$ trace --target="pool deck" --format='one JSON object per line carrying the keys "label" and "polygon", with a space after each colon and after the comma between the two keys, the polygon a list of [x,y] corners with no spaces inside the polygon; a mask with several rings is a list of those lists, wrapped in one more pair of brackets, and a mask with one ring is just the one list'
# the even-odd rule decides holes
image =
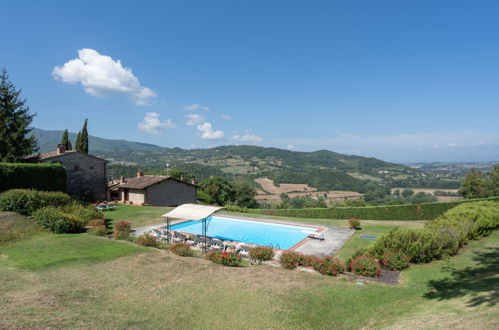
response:
{"label": "pool deck", "polygon": [[[355,231],[345,227],[327,226],[320,224],[314,224],[272,219],[246,217],[229,215],[231,216],[228,216],[216,214],[217,217],[224,217],[254,221],[291,225],[311,227],[314,227],[323,234],[325,239],[323,240],[307,238],[295,245],[291,250],[308,255],[312,255],[320,257],[327,255],[330,256],[334,256],[351,236],[355,233]],[[154,225],[135,228],[134,236],[138,236],[159,226],[166,224],[164,223]],[[184,222],[184,220],[175,220],[170,224],[174,224]],[[280,253],[276,253],[277,258]]]}

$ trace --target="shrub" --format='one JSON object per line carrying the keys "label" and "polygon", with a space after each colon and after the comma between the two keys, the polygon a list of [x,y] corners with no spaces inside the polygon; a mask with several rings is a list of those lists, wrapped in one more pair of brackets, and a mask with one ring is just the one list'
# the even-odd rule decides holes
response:
{"label": "shrub", "polygon": [[213,250],[214,251],[210,251],[205,255],[206,259],[215,263],[224,265],[225,266],[233,266],[237,267],[242,265],[242,257],[236,252]]}
{"label": "shrub", "polygon": [[190,257],[194,255],[194,251],[192,250],[190,245],[186,243],[178,242],[179,243],[172,244],[170,247],[170,251],[180,256],[185,257]]}
{"label": "shrub", "polygon": [[349,224],[351,229],[356,229],[356,230],[360,228],[361,223],[359,219],[355,218],[350,218],[348,221]]}
{"label": "shrub", "polygon": [[125,240],[129,238],[131,229],[131,221],[121,220],[115,224],[114,232],[113,236],[117,239]]}
{"label": "shrub", "polygon": [[409,265],[410,258],[406,255],[400,252],[396,251],[389,251],[385,252],[382,259],[383,261],[383,266],[388,269],[391,270],[397,270],[399,271],[404,269],[408,267]]}
{"label": "shrub", "polygon": [[340,273],[344,273],[346,268],[344,264],[339,259],[327,256],[325,256],[320,259],[317,259],[317,260],[314,265],[314,269],[320,273],[326,275],[338,276]]}
{"label": "shrub", "polygon": [[84,231],[86,223],[80,218],[74,214],[66,213],[59,208],[53,207],[48,207],[35,211],[31,216],[42,226],[50,230],[55,233],[79,233]]}
{"label": "shrub", "polygon": [[260,246],[258,247],[252,248],[249,252],[249,256],[250,260],[260,263],[264,261],[266,261],[271,260],[274,256],[274,251],[273,249],[269,247]]}
{"label": "shrub", "polygon": [[243,207],[241,207],[237,205],[225,205],[225,208],[226,210],[231,212],[246,213],[248,212],[248,209]]}
{"label": "shrub", "polygon": [[307,267],[315,267],[316,263],[318,263],[319,259],[317,257],[310,255],[301,255],[300,262],[299,260],[299,265]]}
{"label": "shrub", "polygon": [[89,221],[87,226],[91,228],[102,226],[106,227],[106,220],[104,219],[94,219]]}
{"label": "shrub", "polygon": [[351,271],[358,275],[370,277],[379,277],[381,271],[379,263],[374,258],[367,256],[358,256],[351,261],[350,267]]}
{"label": "shrub", "polygon": [[150,247],[159,247],[159,241],[153,236],[147,233],[143,233],[145,234],[140,235],[137,240],[137,244]]}
{"label": "shrub", "polygon": [[108,229],[104,226],[103,225],[99,225],[92,228],[87,231],[90,234],[98,236],[104,236],[108,233]]}
{"label": "shrub", "polygon": [[302,257],[299,253],[294,252],[290,251],[286,251],[281,254],[280,261],[282,267],[286,269],[294,269],[300,264]]}
{"label": "shrub", "polygon": [[35,189],[43,191],[66,191],[66,172],[64,167],[60,164],[40,164],[18,163],[0,163],[0,192],[12,189]]}
{"label": "shrub", "polygon": [[11,189],[13,190],[6,191],[0,194],[0,211],[10,211],[19,213],[25,215],[30,215],[37,210],[45,207],[52,206],[56,207],[71,204],[72,200],[68,194],[60,192],[50,192],[33,190],[23,189]]}

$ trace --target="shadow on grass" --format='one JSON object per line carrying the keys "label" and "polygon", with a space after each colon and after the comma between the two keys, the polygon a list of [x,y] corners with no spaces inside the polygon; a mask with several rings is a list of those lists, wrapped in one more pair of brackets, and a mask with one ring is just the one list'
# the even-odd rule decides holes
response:
{"label": "shadow on grass", "polygon": [[450,276],[446,278],[438,280],[429,281],[430,291],[425,294],[425,298],[443,300],[455,298],[470,295],[471,297],[467,305],[471,307],[485,304],[493,306],[499,303],[499,270],[499,248],[489,248],[484,251],[476,253],[471,259],[479,264],[477,266],[462,269],[448,268],[445,270],[451,272]]}

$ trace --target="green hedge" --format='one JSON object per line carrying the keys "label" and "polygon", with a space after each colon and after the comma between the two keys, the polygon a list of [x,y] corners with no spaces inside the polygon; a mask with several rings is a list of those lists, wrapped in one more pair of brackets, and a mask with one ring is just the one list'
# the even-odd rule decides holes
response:
{"label": "green hedge", "polygon": [[102,213],[97,210],[94,206],[84,206],[74,202],[73,203],[60,207],[49,206],[33,212],[32,216],[39,224],[55,233],[79,233],[85,231],[85,226],[93,219],[101,219],[104,217]]}
{"label": "green hedge", "polygon": [[16,212],[25,215],[30,215],[37,210],[48,206],[61,207],[70,204],[73,200],[68,194],[61,192],[42,191],[23,189],[13,189],[0,193],[0,211],[7,211]]}
{"label": "green hedge", "polygon": [[18,163],[0,163],[0,192],[12,189],[34,189],[44,191],[66,191],[66,172],[64,167],[60,164],[40,164]]}
{"label": "green hedge", "polygon": [[247,212],[257,214],[277,216],[306,218],[325,219],[343,219],[356,218],[364,220],[432,220],[449,210],[463,203],[488,200],[493,201],[499,201],[499,197],[493,197],[484,199],[471,199],[448,202],[422,203],[422,204],[374,206],[362,207],[345,207],[323,208],[285,209],[247,209]]}

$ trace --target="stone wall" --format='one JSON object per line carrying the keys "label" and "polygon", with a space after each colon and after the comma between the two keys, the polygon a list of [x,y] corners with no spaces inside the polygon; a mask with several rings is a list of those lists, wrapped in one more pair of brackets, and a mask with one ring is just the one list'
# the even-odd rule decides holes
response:
{"label": "stone wall", "polygon": [[49,158],[41,161],[41,162],[60,163],[65,167],[67,175],[67,191],[71,196],[79,197],[87,190],[91,191],[95,200],[105,200],[107,197],[107,183],[106,179],[107,171],[107,164],[105,160],[97,158],[76,152],[68,152],[55,157]]}
{"label": "stone wall", "polygon": [[196,203],[197,197],[197,193],[196,195],[197,188],[194,186],[179,182],[169,179],[171,180],[165,180],[159,183],[150,186],[146,188],[146,203],[150,205],[159,206],[176,206],[187,203]]}

